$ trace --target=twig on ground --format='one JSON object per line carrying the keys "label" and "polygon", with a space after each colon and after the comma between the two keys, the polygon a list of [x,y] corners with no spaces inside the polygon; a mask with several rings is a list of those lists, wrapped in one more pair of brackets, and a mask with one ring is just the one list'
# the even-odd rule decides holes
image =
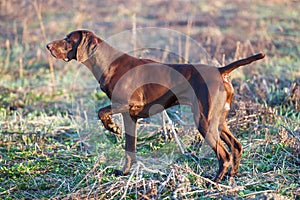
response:
{"label": "twig on ground", "polygon": [[0,193],[0,195],[3,195],[8,193],[9,195],[10,191],[11,191],[17,188],[17,186],[16,186],[9,188],[9,189],[4,191]]}
{"label": "twig on ground", "polygon": [[[105,195],[109,194],[109,192],[113,190],[117,184],[121,183],[119,182],[115,182],[115,183],[111,185],[111,187],[98,199],[105,199]],[[121,190],[116,191],[118,192],[114,192],[116,193],[112,196],[111,197],[110,199],[112,199],[119,193],[120,193]]]}
{"label": "twig on ground", "polygon": [[184,148],[183,148],[181,143],[179,139],[173,124],[166,111],[164,109],[163,114],[163,115],[167,116],[166,117],[172,132],[173,132],[173,133],[175,140],[179,147],[182,154],[186,153],[185,152]]}
{"label": "twig on ground", "polygon": [[147,200],[151,200],[151,198],[149,198],[149,197],[145,195],[140,192],[138,192],[138,195]]}
{"label": "twig on ground", "polygon": [[296,134],[291,130],[285,126],[284,125],[280,125],[285,129],[286,129],[287,132],[291,135],[298,141],[300,141],[300,138],[296,136]]}
{"label": "twig on ground", "polygon": [[140,168],[140,164],[138,161],[137,164],[130,176],[124,189],[124,192],[120,199],[125,199],[126,197],[127,191],[129,187],[129,185],[134,175],[138,170]]}
{"label": "twig on ground", "polygon": [[199,175],[200,174],[197,174],[188,168],[184,168],[180,166],[176,165],[177,167],[181,169],[186,170],[191,174],[209,183],[218,187],[219,188],[232,189],[232,187],[230,186],[225,185],[216,183],[213,181],[209,179]]}
{"label": "twig on ground", "polygon": [[143,167],[143,171],[144,170],[151,173],[165,174],[165,173],[159,170],[154,170],[146,167],[142,162],[138,161],[137,164]]}
{"label": "twig on ground", "polygon": [[254,195],[265,193],[277,192],[274,190],[266,190],[264,191],[257,191],[252,193],[246,194],[245,193],[244,197],[248,197]]}
{"label": "twig on ground", "polygon": [[238,186],[234,187],[230,189],[222,191],[217,192],[212,194],[208,194],[204,196],[207,197],[209,197],[207,196],[211,197],[223,195],[229,193],[238,192],[236,191],[244,190],[244,186]]}
{"label": "twig on ground", "polygon": [[182,194],[183,196],[188,195],[193,195],[199,193],[207,192],[209,190],[207,189],[200,189],[198,190],[191,191],[183,193]]}
{"label": "twig on ground", "polygon": [[[100,160],[99,158],[98,158],[92,169],[88,172],[82,180],[74,187],[72,191],[74,192],[80,185],[80,184],[90,176],[90,174],[94,172],[97,166],[99,166]],[[113,168],[109,166],[105,168],[99,173],[102,173],[108,169],[109,168]]]}
{"label": "twig on ground", "polygon": [[174,173],[173,174],[174,170],[172,169],[167,178],[159,187],[158,189],[158,193],[161,193],[165,186],[169,181],[171,177]]}

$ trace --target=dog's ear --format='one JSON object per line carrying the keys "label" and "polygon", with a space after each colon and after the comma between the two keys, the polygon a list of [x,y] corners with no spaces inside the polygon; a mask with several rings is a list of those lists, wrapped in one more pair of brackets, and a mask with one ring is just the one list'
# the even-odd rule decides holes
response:
{"label": "dog's ear", "polygon": [[82,62],[86,61],[90,56],[94,53],[101,42],[101,39],[99,38],[93,33],[89,31],[80,31],[82,35],[81,40],[77,48],[77,52],[76,57],[77,61]]}

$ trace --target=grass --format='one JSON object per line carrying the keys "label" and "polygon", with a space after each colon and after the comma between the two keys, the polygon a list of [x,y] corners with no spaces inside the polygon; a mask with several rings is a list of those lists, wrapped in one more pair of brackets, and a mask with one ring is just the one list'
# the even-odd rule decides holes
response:
{"label": "grass", "polygon": [[[0,42],[0,132],[0,199],[61,199],[65,198],[128,199],[276,199],[298,199],[300,194],[299,165],[300,116],[299,28],[299,5],[293,2],[267,1],[242,2],[225,0],[213,2],[185,2],[179,1],[147,2],[145,6],[135,6],[136,1],[119,3],[111,2],[76,3],[71,0],[64,3],[54,0],[42,3],[42,10],[34,13],[31,4],[15,4],[11,1],[4,1],[0,6],[1,29]],[[226,64],[236,58],[247,56],[253,52],[263,51],[267,54],[267,58],[250,66],[239,69],[233,76],[233,84],[236,92],[228,120],[231,129],[243,145],[244,149],[239,174],[235,179],[234,187],[228,186],[228,176],[217,186],[210,181],[217,171],[217,159],[212,151],[195,130],[191,118],[190,109],[186,107],[170,108],[169,113],[176,126],[176,130],[187,151],[186,155],[181,154],[172,134],[163,135],[160,114],[139,122],[138,136],[138,158],[142,161],[132,167],[131,175],[120,177],[112,175],[113,170],[121,167],[124,160],[124,138],[119,139],[104,129],[97,117],[98,108],[110,103],[98,88],[98,84],[85,68],[74,62],[66,63],[54,60],[52,70],[44,47],[47,42],[64,36],[68,32],[78,27],[90,29],[105,39],[131,28],[134,13],[136,13],[136,28],[153,26],[173,29],[188,34],[207,50],[208,56]],[[156,41],[161,46],[166,45],[166,50],[152,50],[144,53],[159,60],[176,62],[172,51],[168,54],[167,49],[179,49],[184,56],[186,41],[171,37],[163,41]],[[189,58],[199,60],[199,52],[190,49]],[[132,43],[128,37],[120,46]],[[41,12],[42,21],[37,20],[37,12]],[[121,124],[121,118],[117,114],[116,121]],[[45,28],[47,39],[42,35]],[[20,10],[12,13],[10,8]],[[67,8],[66,5],[76,5]]]}

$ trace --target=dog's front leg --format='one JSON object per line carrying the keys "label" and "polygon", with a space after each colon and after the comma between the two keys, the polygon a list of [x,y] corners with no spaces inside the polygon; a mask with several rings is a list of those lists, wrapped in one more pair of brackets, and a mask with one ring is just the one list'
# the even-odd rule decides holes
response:
{"label": "dog's front leg", "polygon": [[124,125],[125,129],[125,162],[122,171],[124,175],[128,174],[129,171],[133,163],[136,163],[136,148],[137,140],[136,125],[137,119],[130,116],[129,113],[124,113],[123,116]]}
{"label": "dog's front leg", "polygon": [[136,163],[137,159],[136,158],[136,149],[137,139],[136,126],[137,120],[136,118],[132,118],[129,113],[122,113],[123,117],[124,124],[125,130],[125,162],[122,170],[115,170],[114,173],[117,176],[123,175],[127,175],[133,163]]}
{"label": "dog's front leg", "polygon": [[[112,110],[111,105],[104,107],[99,110],[98,112],[98,116],[99,118],[102,122],[105,128],[110,131],[118,135],[119,136],[121,135],[121,131],[118,125],[115,123],[114,122],[111,116],[113,114],[114,114]],[[116,111],[115,113],[117,113]]]}

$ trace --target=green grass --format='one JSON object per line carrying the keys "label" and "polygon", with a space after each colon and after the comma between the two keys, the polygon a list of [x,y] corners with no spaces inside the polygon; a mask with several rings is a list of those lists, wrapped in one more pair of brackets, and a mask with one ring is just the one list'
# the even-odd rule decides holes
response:
{"label": "green grass", "polygon": [[[17,199],[26,197],[29,198],[48,198],[54,195],[65,194],[70,191],[70,187],[68,190],[68,185],[76,185],[84,176],[84,172],[85,172],[92,168],[95,161],[91,155],[83,153],[79,154],[76,145],[73,145],[68,142],[63,143],[50,139],[46,142],[47,138],[43,140],[43,145],[38,144],[36,143],[28,144],[24,147],[20,148],[10,148],[9,151],[1,148],[2,158],[6,162],[1,168],[1,180],[2,184],[0,188],[1,194],[7,198]],[[10,193],[11,189],[15,192]]]}

